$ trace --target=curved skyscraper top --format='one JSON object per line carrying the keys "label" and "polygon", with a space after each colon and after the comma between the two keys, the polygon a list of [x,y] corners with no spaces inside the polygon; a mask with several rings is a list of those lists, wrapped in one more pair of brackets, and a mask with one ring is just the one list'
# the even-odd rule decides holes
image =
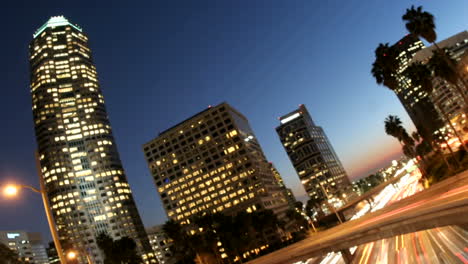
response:
{"label": "curved skyscraper top", "polygon": [[88,252],[94,263],[103,263],[103,256],[96,243],[97,236],[101,233],[108,233],[114,240],[126,236],[134,239],[142,256],[151,249],[120,160],[106,111],[103,97],[88,43],[88,38],[79,26],[74,25],[62,16],[52,17],[42,26],[35,33],[29,47],[31,91],[36,138],[38,146],[38,155],[46,189],[62,246],[65,250],[74,249]]}

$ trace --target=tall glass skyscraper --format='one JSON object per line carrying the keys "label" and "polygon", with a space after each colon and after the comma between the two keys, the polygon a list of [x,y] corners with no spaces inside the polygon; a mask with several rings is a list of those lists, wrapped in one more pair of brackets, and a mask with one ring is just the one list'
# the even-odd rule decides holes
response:
{"label": "tall glass skyscraper", "polygon": [[337,193],[344,190],[350,183],[346,173],[340,161],[322,128],[314,123],[312,119],[304,105],[300,105],[299,109],[280,117],[280,126],[276,130],[283,145],[308,195],[313,198],[320,200],[327,200]]}
{"label": "tall glass skyscraper", "polygon": [[415,54],[422,50],[425,47],[422,41],[412,35],[407,35],[390,47],[395,50],[397,55],[398,67],[396,76],[398,81],[398,88],[394,91],[397,96],[404,107],[415,126],[422,136],[426,137],[430,135],[440,128],[443,124],[433,103],[427,92],[423,91],[420,86],[415,86],[411,84],[411,80],[405,76],[404,72],[411,63]]}
{"label": "tall glass skyscraper", "polygon": [[94,263],[103,263],[104,256],[98,248],[96,240],[99,233],[106,233],[115,240],[127,236],[135,240],[140,254],[146,259],[146,253],[152,251],[138,212],[120,160],[106,111],[103,97],[88,43],[88,37],[83,33],[81,28],[70,23],[63,15],[51,18],[33,34],[33,39],[30,44],[29,51],[32,106],[40,167],[61,243],[64,250],[73,249],[88,253]]}

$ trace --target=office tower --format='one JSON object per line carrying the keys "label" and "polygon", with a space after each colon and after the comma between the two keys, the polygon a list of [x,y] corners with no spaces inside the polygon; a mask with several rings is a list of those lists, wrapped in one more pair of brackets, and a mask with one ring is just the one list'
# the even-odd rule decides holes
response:
{"label": "office tower", "polygon": [[176,259],[172,257],[172,253],[170,249],[173,244],[171,239],[167,236],[163,229],[163,225],[159,225],[146,229],[149,239],[151,245],[156,257],[160,264],[175,264]]}
{"label": "office tower", "polygon": [[336,197],[338,193],[343,191],[350,183],[346,173],[339,159],[324,132],[322,128],[314,123],[305,106],[301,104],[298,109],[279,118],[281,124],[276,130],[283,145],[308,195],[319,200],[328,200]]}
{"label": "office tower", "polygon": [[[0,243],[4,244],[17,253],[19,257],[28,263],[41,264],[49,264],[48,259],[45,247],[42,243],[41,233],[32,232],[18,231],[0,231]],[[3,263],[1,259],[0,258],[0,263]]]}
{"label": "office tower", "polygon": [[287,203],[253,132],[247,120],[243,115],[226,103],[213,106],[162,132],[154,139],[143,146],[146,159],[165,210],[169,218],[184,224],[193,216],[202,213],[212,213],[221,212],[225,214],[235,214],[241,211],[251,212],[256,210],[271,209],[275,214],[282,215],[287,208]]}
{"label": "office tower", "polygon": [[273,164],[272,162],[269,162],[270,169],[272,172],[275,178],[277,183],[280,187],[284,188],[285,186],[284,182],[280,174],[276,168]]}
{"label": "office tower", "polygon": [[290,208],[295,208],[295,205],[297,201],[291,189],[290,188],[286,188],[286,197],[288,204]]}
{"label": "office tower", "polygon": [[[455,126],[458,131],[462,134],[466,133],[466,119],[464,115],[466,111],[466,105],[461,94],[454,85],[441,78],[435,77],[433,80],[433,90],[430,96],[431,100],[433,101],[440,117],[446,116]],[[468,71],[465,60],[468,62],[468,31],[464,31],[439,42],[437,44],[440,49],[447,49],[449,56],[457,62],[460,76],[468,77],[466,74]],[[417,52],[414,56],[411,62],[418,62],[427,63],[432,56],[433,52],[436,51],[436,47],[433,45]],[[460,82],[459,85],[463,91],[468,92],[463,86],[463,82]],[[443,121],[447,124],[447,119]]]}
{"label": "office tower", "polygon": [[[103,97],[88,42],[88,37],[83,33],[81,28],[71,23],[64,16],[52,17],[34,33],[29,49],[32,106],[40,167],[61,243],[64,250],[73,249],[88,253],[94,263],[103,263],[104,256],[98,248],[96,240],[100,233],[106,233],[115,240],[127,236],[135,240],[140,254],[146,259],[145,253],[152,251],[149,243],[122,166],[106,111]],[[82,253],[80,263],[85,261]]]}
{"label": "office tower", "polygon": [[280,187],[280,189],[287,202],[289,206],[289,208],[295,208],[296,199],[295,198],[293,194],[291,189],[287,188],[283,181],[282,177],[279,172],[273,164],[274,163],[270,162],[270,168],[274,175],[277,183]]}
{"label": "office tower", "polygon": [[425,48],[424,44],[417,38],[412,35],[407,35],[390,47],[397,53],[398,68],[396,76],[398,81],[398,88],[394,91],[417,129],[421,134],[424,137],[431,135],[440,128],[443,124],[437,111],[431,99],[426,92],[421,89],[420,86],[415,86],[411,84],[411,80],[404,75],[404,72],[410,64],[416,53]]}
{"label": "office tower", "polygon": [[48,263],[51,264],[60,264],[60,260],[58,255],[57,252],[56,248],[54,244],[54,242],[49,242],[48,246],[46,250],[48,258]]}

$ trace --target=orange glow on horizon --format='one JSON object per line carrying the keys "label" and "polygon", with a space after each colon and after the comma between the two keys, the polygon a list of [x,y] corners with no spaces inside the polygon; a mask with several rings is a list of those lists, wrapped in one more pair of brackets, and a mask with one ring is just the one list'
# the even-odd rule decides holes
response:
{"label": "orange glow on horizon", "polygon": [[351,181],[360,178],[367,176],[377,170],[386,165],[390,165],[392,160],[396,159],[399,156],[403,155],[402,153],[401,146],[395,142],[396,143],[389,146],[382,146],[382,148],[372,150],[365,154],[356,158],[348,168],[348,175]]}

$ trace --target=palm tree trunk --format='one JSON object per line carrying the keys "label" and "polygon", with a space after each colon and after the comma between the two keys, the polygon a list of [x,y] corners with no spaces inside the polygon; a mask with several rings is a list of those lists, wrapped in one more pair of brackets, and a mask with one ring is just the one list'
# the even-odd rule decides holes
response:
{"label": "palm tree trunk", "polygon": [[[424,159],[422,157],[422,162],[418,162],[419,167],[421,171],[422,175],[425,180],[428,180],[429,178],[429,176],[426,169],[427,167],[426,168],[426,163]],[[417,153],[415,150],[416,149],[412,149],[413,154],[416,159],[417,159],[418,154]],[[420,164],[423,163],[425,164]]]}

